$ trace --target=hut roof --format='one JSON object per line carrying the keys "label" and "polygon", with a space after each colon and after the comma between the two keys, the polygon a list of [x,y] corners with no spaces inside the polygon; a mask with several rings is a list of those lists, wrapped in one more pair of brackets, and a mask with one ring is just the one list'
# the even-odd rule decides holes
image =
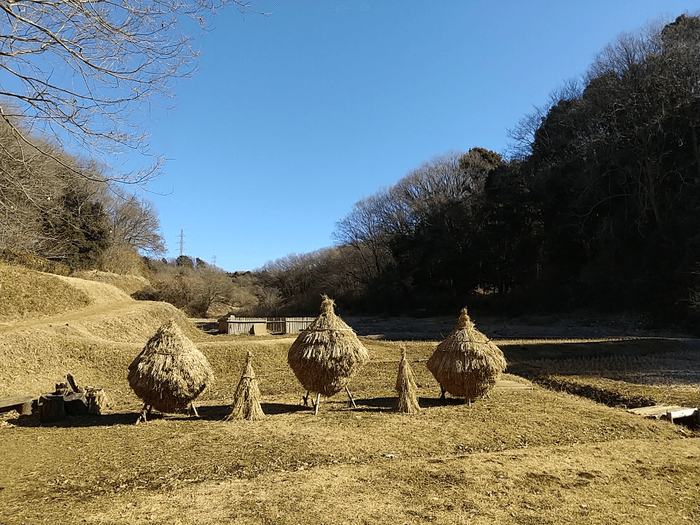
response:
{"label": "hut roof", "polygon": [[435,351],[426,364],[440,385],[448,392],[455,396],[473,399],[484,395],[494,386],[497,379],[505,369],[507,364],[502,351],[481,332],[477,330],[469,316],[466,308],[464,308],[454,329],[447,338],[438,345]]}
{"label": "hut roof", "polygon": [[320,307],[320,315],[305,329],[301,332],[290,348],[288,355],[288,362],[300,383],[310,392],[316,392],[329,397],[346,387],[352,377],[369,359],[369,354],[351,327],[335,314],[333,300],[324,295]]}
{"label": "hut roof", "polygon": [[128,381],[133,390],[145,403],[162,412],[177,412],[183,410],[213,382],[214,377],[212,369],[207,359],[182,332],[175,322],[171,320],[159,328],[146,344],[144,348],[129,366]]}

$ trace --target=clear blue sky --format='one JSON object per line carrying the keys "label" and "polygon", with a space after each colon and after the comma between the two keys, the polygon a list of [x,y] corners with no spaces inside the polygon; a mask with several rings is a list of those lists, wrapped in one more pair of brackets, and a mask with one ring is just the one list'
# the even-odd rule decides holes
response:
{"label": "clear blue sky", "polygon": [[273,12],[266,17],[248,13],[244,18],[233,7],[218,13],[211,31],[195,38],[202,57],[194,77],[175,83],[173,109],[155,113],[148,125],[152,148],[167,158],[162,175],[149,189],[170,195],[149,197],[157,206],[169,257],[179,256],[180,229],[184,229],[184,252],[230,271],[255,269],[270,261],[294,253],[307,253],[333,244],[334,224],[350,212],[354,203],[397,181],[434,156],[479,146],[503,153],[508,142],[507,131],[565,81],[584,73],[596,53],[622,32],[635,32],[651,20],[672,20],[681,13],[700,11],[700,0],[564,0],[534,1],[512,0],[363,1],[283,0],[255,2],[257,9]]}

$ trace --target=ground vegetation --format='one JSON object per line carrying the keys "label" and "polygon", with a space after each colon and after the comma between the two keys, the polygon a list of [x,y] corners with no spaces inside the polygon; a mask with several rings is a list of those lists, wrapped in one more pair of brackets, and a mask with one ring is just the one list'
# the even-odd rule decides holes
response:
{"label": "ground vegetation", "polygon": [[[80,383],[103,386],[112,402],[105,414],[46,424],[10,412],[0,417],[0,442],[3,452],[0,474],[0,521],[11,524],[68,521],[87,523],[312,523],[581,523],[692,523],[700,518],[700,473],[696,430],[663,421],[650,420],[570,393],[542,388],[506,371],[505,378],[527,389],[496,389],[470,407],[459,400],[438,401],[439,387],[425,365],[440,339],[439,322],[425,319],[422,337],[400,341],[375,338],[378,333],[390,334],[399,320],[350,321],[369,350],[370,361],[353,380],[357,409],[349,408],[346,401],[330,399],[318,416],[300,404],[298,383],[286,360],[292,336],[212,336],[199,331],[173,306],[160,302],[135,301],[111,285],[67,277],[52,276],[11,267],[19,286],[33,282],[56,300],[52,313],[16,321],[0,318],[0,396],[50,391],[69,371]],[[501,348],[511,367],[552,364],[552,371],[572,382],[603,381],[603,363],[618,376],[607,389],[630,387],[649,396],[662,389],[686,392],[682,404],[697,400],[698,378],[673,374],[697,369],[698,341],[675,333],[612,338],[620,327],[554,324],[508,324],[490,318],[478,320],[480,329]],[[176,414],[151,417],[147,425],[134,425],[143,404],[126,381],[128,365],[158,327],[172,318],[209,362],[218,382],[200,397],[199,418]],[[247,352],[253,352],[264,421],[225,421],[241,378],[246,376]],[[420,411],[409,416],[394,413],[396,374],[403,347],[410,359]],[[657,377],[635,383],[637,358],[644,367],[657,358]],[[674,368],[673,358],[695,357]],[[65,283],[83,292],[66,294]],[[417,334],[422,326],[414,320],[410,321]],[[597,337],[566,338],[586,333]],[[666,386],[657,378],[663,369]]]}

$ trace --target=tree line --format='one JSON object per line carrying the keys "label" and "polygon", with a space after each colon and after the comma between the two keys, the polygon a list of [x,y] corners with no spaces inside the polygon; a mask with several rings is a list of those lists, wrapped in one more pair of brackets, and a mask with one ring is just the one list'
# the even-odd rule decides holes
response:
{"label": "tree line", "polygon": [[[547,103],[519,121],[510,132],[510,149],[502,155],[480,147],[439,156],[420,166],[393,185],[359,201],[335,227],[335,245],[312,253],[287,255],[253,272],[229,274],[195,259],[164,260],[157,212],[149,201],[129,192],[114,182],[143,182],[152,172],[116,175],[108,165],[67,152],[60,134],[48,139],[47,129],[72,129],[84,144],[93,139],[139,149],[138,135],[122,136],[85,124],[92,103],[82,91],[62,105],[52,103],[53,86],[34,57],[53,47],[30,47],[35,40],[18,38],[17,32],[0,35],[4,64],[31,60],[9,71],[30,79],[25,94],[1,90],[0,121],[0,251],[40,255],[74,269],[97,268],[125,273],[138,266],[154,283],[143,295],[172,302],[194,315],[204,315],[216,302],[246,314],[308,314],[316,312],[321,292],[333,296],[341,308],[358,311],[414,314],[450,312],[467,304],[511,315],[530,310],[553,311],[582,308],[601,310],[641,310],[665,319],[694,318],[700,299],[699,267],[700,255],[700,18],[683,15],[668,25],[621,36],[598,54],[585,74],[554,91]],[[23,9],[41,9],[47,27],[64,23],[54,4],[22,1],[4,9],[30,36],[36,29],[23,18]],[[152,82],[148,97],[160,91],[164,79],[186,64],[176,60],[169,74],[156,69],[129,85]],[[75,39],[60,47],[68,64],[89,56],[71,53],[83,33],[65,34]],[[93,100],[100,108],[114,108],[114,118],[124,116],[118,95],[109,102]],[[95,50],[93,65],[99,65],[101,43],[84,34]],[[168,4],[156,1],[158,17],[168,16]],[[149,60],[158,61],[158,47],[150,46]],[[120,52],[126,57],[136,57],[126,43]],[[100,67],[81,69],[100,76]],[[186,43],[176,31],[174,42]],[[138,1],[148,11],[149,0]],[[65,111],[75,103],[75,113]]]}
{"label": "tree line", "polygon": [[[173,80],[194,73],[198,54],[192,43],[191,26],[206,30],[213,14],[231,4],[243,14],[256,11],[248,0],[137,0],[108,2],[65,2],[61,0],[18,0],[0,3],[0,143],[0,259],[63,274],[78,270],[95,269],[153,277],[154,272],[166,277],[171,266],[179,268],[178,281],[189,284],[183,272],[196,269],[156,258],[165,251],[157,211],[151,202],[130,190],[141,189],[160,172],[162,159],[151,150],[140,115],[148,115],[153,104],[162,104],[172,94]],[[125,153],[138,153],[149,165],[132,171],[124,171],[118,158]],[[173,286],[164,286],[161,278],[162,295],[171,299]],[[186,301],[200,311],[205,301]],[[180,288],[183,293],[191,291],[189,285]],[[203,269],[197,275],[213,273]]]}
{"label": "tree line", "polygon": [[415,314],[451,311],[468,303],[513,315],[531,309],[557,311],[583,308],[601,311],[626,310],[650,312],[659,318],[689,319],[698,305],[700,239],[700,18],[682,15],[668,25],[621,36],[600,52],[582,78],[570,81],[552,94],[547,104],[521,119],[510,131],[511,143],[505,156],[477,147],[465,153],[452,153],[430,160],[394,185],[356,203],[348,215],[336,224],[335,246],[305,255],[292,255],[269,263],[255,274],[258,281],[279,292],[278,310],[310,310],[323,291],[349,309]]}
{"label": "tree line", "polygon": [[14,118],[12,124],[0,118],[0,249],[10,252],[37,255],[63,264],[73,270],[100,268],[123,273],[129,271],[129,264],[141,264],[139,254],[154,255],[164,252],[164,243],[159,231],[160,227],[157,211],[152,203],[145,198],[129,193],[121,186],[110,185],[103,175],[103,167],[93,160],[84,160],[68,153],[44,137],[31,135],[26,122]]}

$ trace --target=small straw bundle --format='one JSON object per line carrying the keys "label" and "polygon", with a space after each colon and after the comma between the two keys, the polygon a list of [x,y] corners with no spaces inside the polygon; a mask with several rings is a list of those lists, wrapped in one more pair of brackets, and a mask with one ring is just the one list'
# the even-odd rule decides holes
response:
{"label": "small straw bundle", "polygon": [[182,332],[175,322],[171,320],[159,328],[149,340],[142,351],[129,366],[128,381],[135,394],[145,402],[144,409],[139,419],[145,419],[147,406],[162,412],[181,412],[188,408],[198,415],[193,402],[205,389],[213,383],[214,377],[212,369],[207,359]]}
{"label": "small straw bundle", "polygon": [[258,421],[264,419],[265,415],[260,405],[260,393],[255,373],[252,366],[252,354],[249,350],[247,354],[246,366],[237,387],[231,411],[226,420],[228,421],[246,419],[244,420]]}
{"label": "small straw bundle", "polygon": [[476,329],[467,312],[465,307],[461,312],[459,319],[455,328],[446,339],[439,344],[433,354],[427,362],[427,366],[441,386],[443,400],[446,391],[457,397],[464,397],[469,402],[485,395],[492,389],[501,373],[505,370],[507,364],[502,351],[482,333]]}
{"label": "small straw bundle", "polygon": [[324,295],[320,307],[320,315],[305,329],[301,332],[290,348],[288,354],[288,362],[298,380],[307,391],[306,402],[310,392],[316,392],[317,396],[315,408],[317,413],[321,394],[328,398],[345,388],[354,407],[354,401],[347,386],[353,376],[369,359],[369,354],[352,329],[339,317],[335,314],[333,300]]}
{"label": "small straw bundle", "polygon": [[414,374],[406,356],[406,349],[402,347],[402,355],[399,367],[396,384],[396,390],[399,395],[395,408],[395,412],[411,414],[420,411],[420,407],[418,401],[416,393],[417,387]]}

